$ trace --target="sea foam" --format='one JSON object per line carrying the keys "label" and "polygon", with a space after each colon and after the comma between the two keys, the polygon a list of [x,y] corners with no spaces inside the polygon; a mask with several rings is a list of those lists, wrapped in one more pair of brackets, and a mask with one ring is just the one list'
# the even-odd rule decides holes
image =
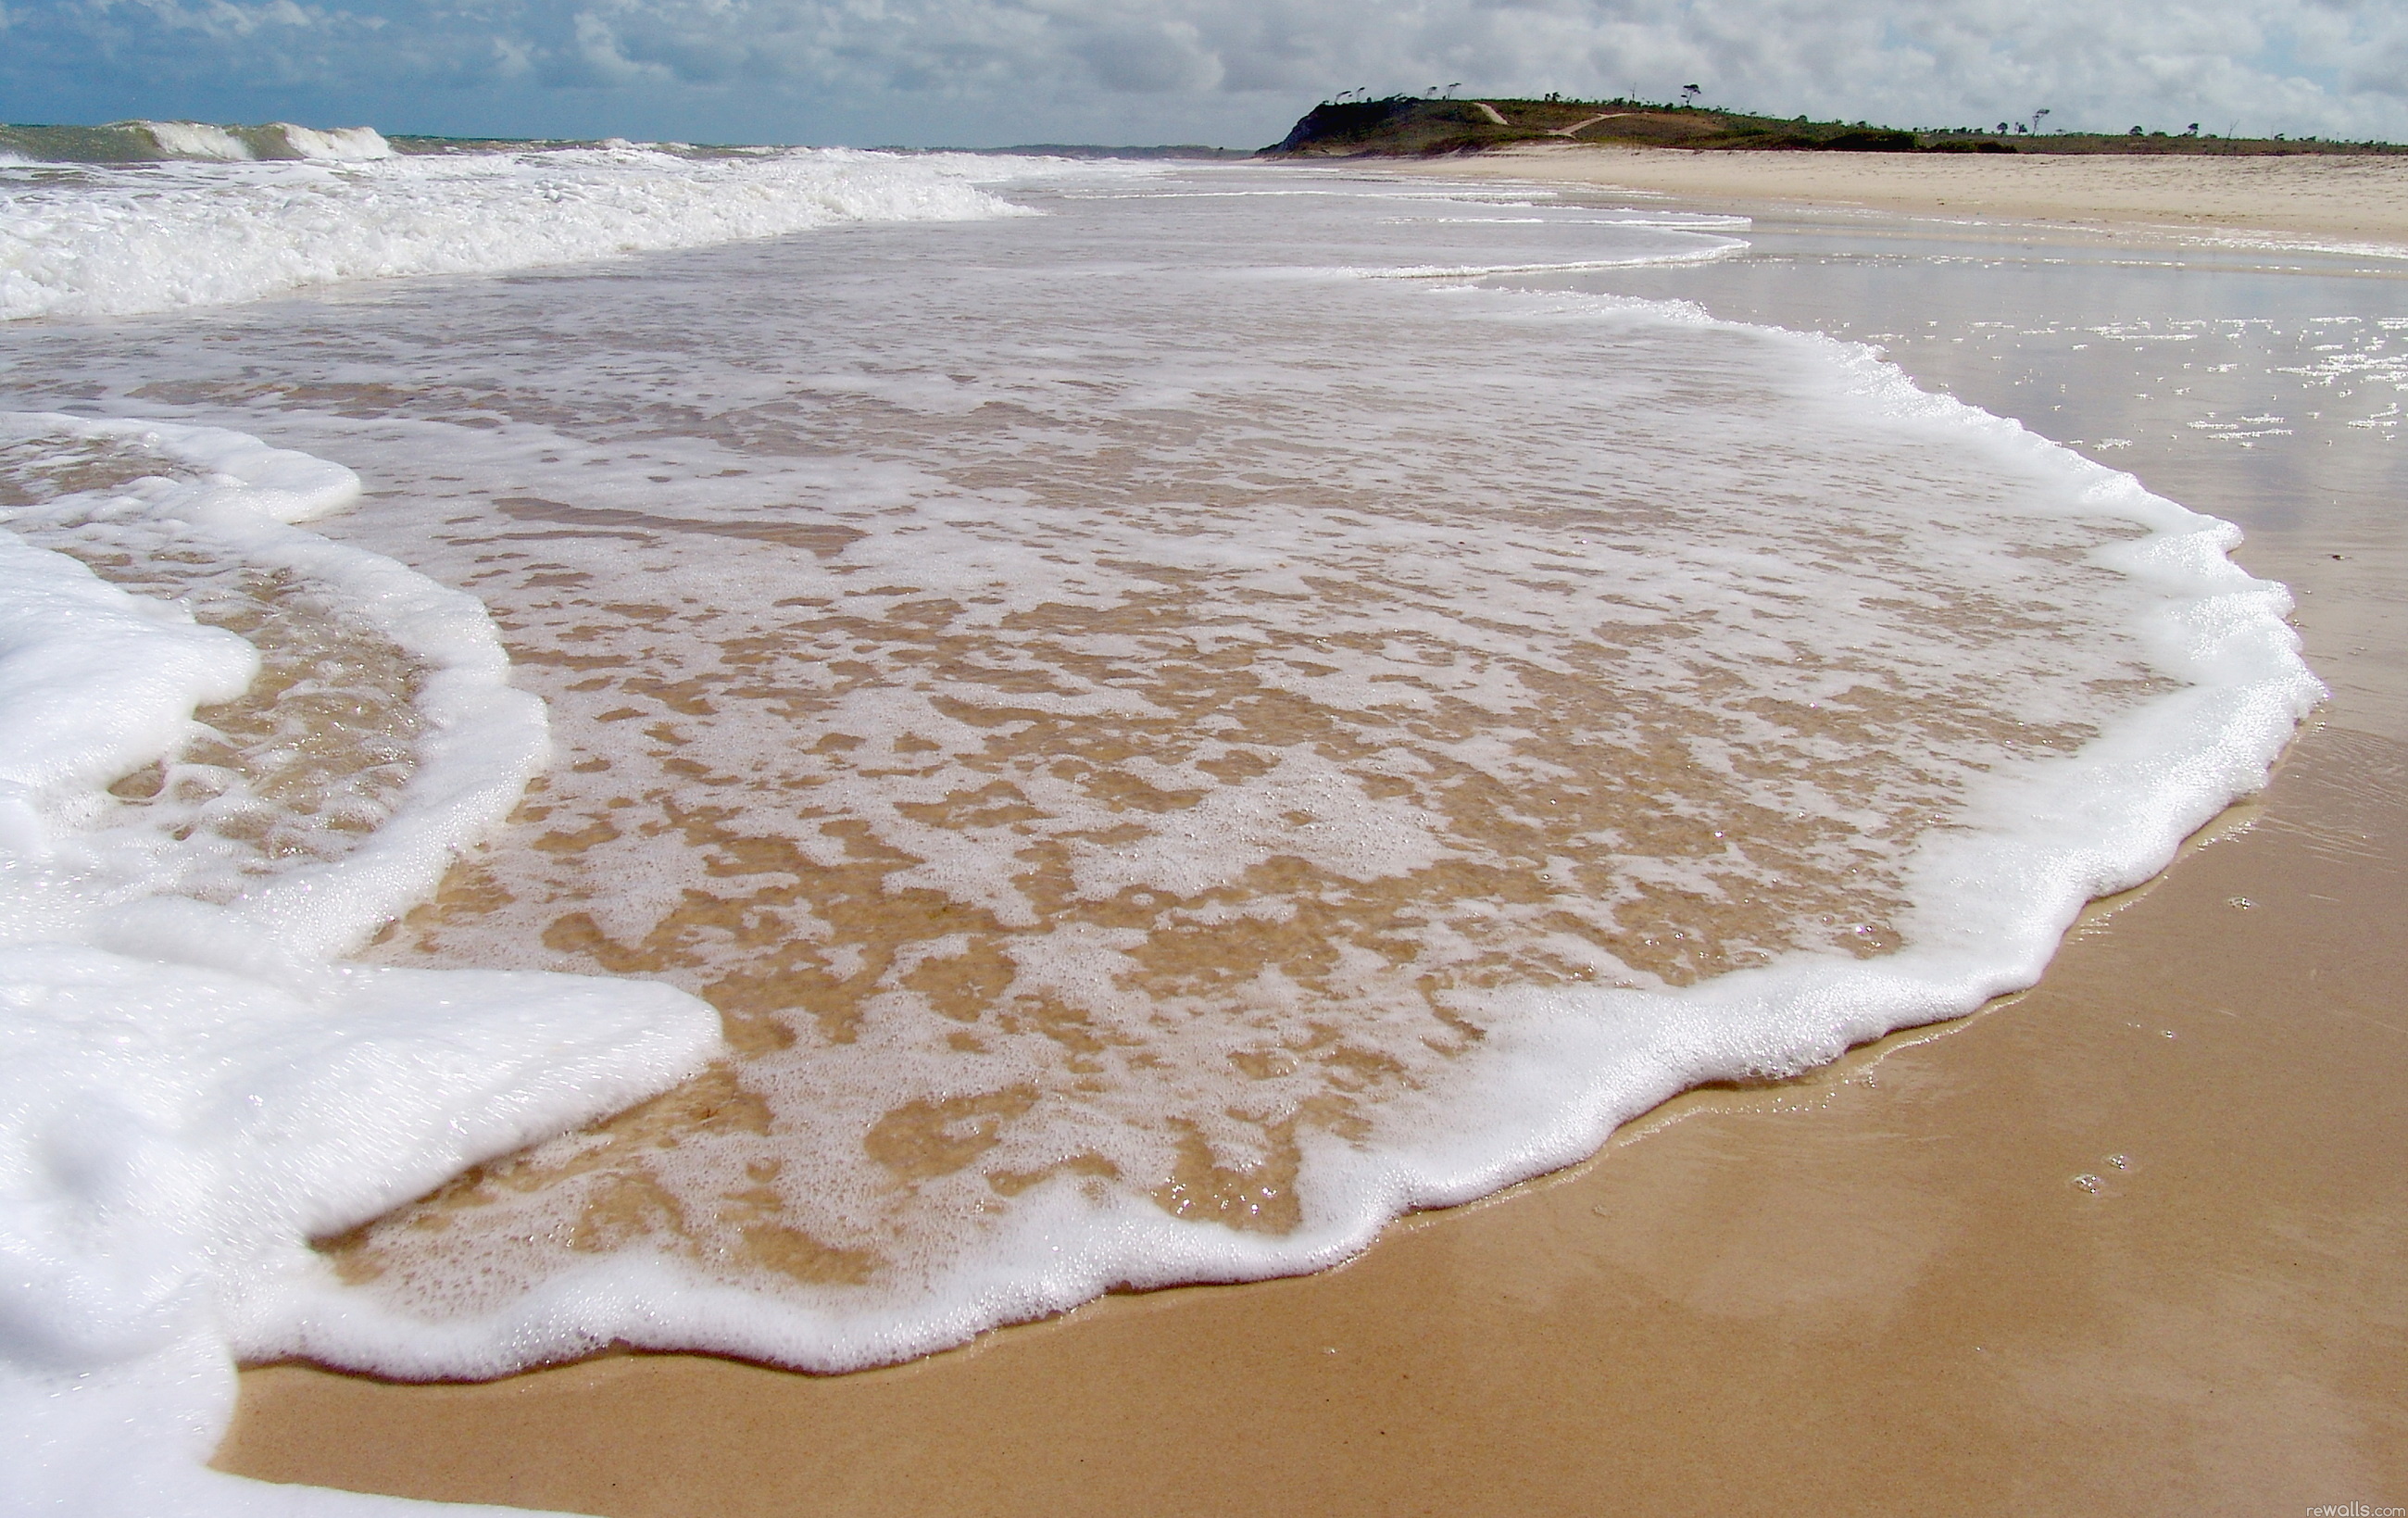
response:
{"label": "sea foam", "polygon": [[120,315],[238,302],[337,282],[418,275],[487,273],[757,238],[842,223],[973,220],[1023,213],[978,184],[1010,176],[1010,161],[817,149],[703,158],[639,145],[457,154],[392,155],[381,138],[280,126],[287,161],[270,161],[226,129],[180,123],[142,123],[182,161],[67,171],[0,165],[0,320]]}
{"label": "sea foam", "polygon": [[[507,663],[481,607],[377,555],[335,544],[293,524],[345,505],[359,492],[351,471],[222,431],[12,415],[7,439],[151,453],[172,473],[17,510],[0,542],[0,1417],[10,1510],[117,1513],[257,1511],[265,1500],[339,1509],[339,1497],[287,1498],[202,1468],[230,1407],[236,1347],[282,1318],[300,1282],[330,1271],[307,1240],[371,1217],[475,1161],[640,1096],[689,1074],[718,1047],[717,1019],[707,1007],[656,984],[527,974],[362,969],[332,962],[433,884],[454,852],[500,820],[547,753],[541,706],[507,684]],[[391,818],[347,855],[266,875],[223,902],[180,895],[175,838],[128,838],[108,783],[195,740],[194,709],[236,698],[260,668],[252,644],[168,603],[114,588],[74,559],[20,537],[99,516],[319,585],[421,666],[416,769]]]}
{"label": "sea foam", "polygon": [[[620,1339],[836,1369],[905,1357],[1125,1284],[1258,1278],[1337,1262],[1403,1209],[1461,1201],[1589,1153],[1612,1125],[1697,1081],[1784,1073],[2031,981],[2084,899],[2142,881],[2227,799],[2254,788],[2316,694],[2274,587],[2229,562],[2234,533],[1998,419],[1920,391],[1867,350],[1641,302],[1464,288],[1485,273],[1728,255],[1727,226],[1399,234],[1322,194],[1099,216],[1091,249],[1059,214],[990,229],[989,258],[944,259],[891,237],[878,278],[841,280],[802,255],[723,273],[641,366],[509,335],[633,328],[662,294],[641,279],[478,292],[473,308],[395,312],[383,382],[408,405],[363,422],[294,409],[279,422],[390,487],[358,532],[494,605],[573,746],[480,869],[487,897],[425,911],[371,955],[502,967],[408,973],[334,965],[514,795],[538,762],[482,610],[415,574],[293,525],[349,497],[346,470],[220,432],[32,419],[25,437],[168,457],[184,476],[85,487],[19,516],[20,532],[123,575],[182,556],[258,566],[365,610],[419,695],[374,731],[399,756],[376,784],[324,783],[366,828],[295,824],[286,852],[176,791],[199,745],[189,714],[282,659],[24,548],[24,689],[64,700],[54,660],[92,648],[107,722],[16,764],[25,922],[5,1155],[18,1279],[7,1421],[48,1450],[10,1463],[29,1497],[97,1511],[257,1511],[261,1491],[197,1469],[226,1411],[228,1353],[301,1353],[405,1376],[484,1375]],[[687,1071],[711,1050],[709,1017],[662,987],[531,975],[562,962],[658,974],[719,998],[740,1046],[630,1126],[562,1130]],[[321,336],[255,311],[239,375],[319,372]],[[131,361],[176,394],[237,397],[213,352],[148,344]],[[520,1140],[551,1136],[313,1253],[302,1248]],[[102,786],[158,759],[157,800]],[[176,1432],[129,1448],[128,1417]]]}
{"label": "sea foam", "polygon": [[[1587,330],[1603,352],[1671,354],[1700,394],[1719,353],[1779,378],[1799,429],[1833,428],[1829,452],[1782,457],[1775,426],[1724,416],[1726,445],[1801,483],[1794,499],[1722,489],[1694,451],[1659,524],[1638,508],[1552,528],[1392,490],[1377,513],[1321,474],[1322,510],[1227,497],[1202,514],[1026,506],[995,533],[990,502],[888,506],[819,571],[802,552],[760,567],[793,609],[755,623],[733,582],[694,615],[727,643],[680,642],[681,579],[599,536],[663,531],[664,516],[516,501],[483,553],[538,521],[596,528],[591,551],[548,541],[549,570],[578,573],[556,654],[527,601],[512,605],[533,655],[578,660],[583,780],[556,775],[538,848],[493,863],[514,900],[492,933],[631,963],[648,951],[748,1015],[772,1007],[800,1037],[749,1053],[702,1110],[756,1101],[757,1123],[701,1121],[663,1148],[605,1129],[559,1140],[366,1232],[351,1258],[376,1279],[296,1320],[287,1349],[400,1375],[491,1374],[622,1339],[841,1370],[921,1353],[1111,1289],[1295,1273],[1345,1259],[1401,1210],[1463,1202],[1589,1154],[1613,1126],[1696,1082],[1792,1074],[1892,1029],[1960,1014],[2033,981],[2084,902],[2143,881],[2230,798],[2255,789],[2320,689],[2300,660],[2286,593],[2229,563],[2237,533],[2001,420],[1917,388],[1863,347],[1716,322],[1680,306],[1457,292],[1488,322]],[[1384,399],[1413,394],[1426,451],[1451,443],[1401,362],[1383,375]],[[1263,377],[1220,376],[1227,405],[1298,413]],[[1894,714],[1868,739],[1850,724],[1902,693],[1931,710],[1938,738]],[[1555,692],[1588,723],[1571,750],[1540,741]],[[1623,402],[1626,435],[1642,430],[1632,397],[1585,391],[1546,418]],[[853,918],[866,870],[901,943]],[[1170,473],[1169,402],[1148,397],[1155,470]],[[624,805],[659,788],[675,827],[638,827]],[[641,594],[661,604],[613,628],[600,609]],[[1610,679],[1674,702],[1599,696]]]}

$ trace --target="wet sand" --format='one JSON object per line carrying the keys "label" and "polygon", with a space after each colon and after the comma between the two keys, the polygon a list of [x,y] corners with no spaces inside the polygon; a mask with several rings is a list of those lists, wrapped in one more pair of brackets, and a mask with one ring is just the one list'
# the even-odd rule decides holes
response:
{"label": "wet sand", "polygon": [[2402,861],[2408,857],[2402,746],[2329,727],[2303,740],[2259,812],[2069,942],[2042,987],[1959,1025],[1899,1037],[1788,1087],[1683,1096],[1576,1170],[1463,1210],[1408,1222],[1352,1267],[1317,1278],[1113,1298],[910,1367],[816,1379],[696,1357],[620,1356],[480,1386],[395,1387],[291,1366],[250,1371],[224,1469],[372,1490],[607,1513],[1583,1513],[1651,1511],[1986,1511],[2297,1512],[2310,1501],[2395,1500],[2408,1486],[2408,1192],[2397,1162],[2408,1138]]}
{"label": "wet sand", "polygon": [[[624,1354],[477,1386],[394,1386],[292,1365],[251,1369],[221,1468],[268,1479],[601,1513],[1581,1513],[1660,1511],[2271,1512],[2408,1498],[2408,1181],[2397,1161],[2408,1149],[2408,652],[2397,591],[2408,567],[2393,499],[2363,489],[2297,532],[2263,534],[2239,556],[2300,590],[2311,658],[2338,694],[2261,799],[2238,809],[2157,883],[2092,911],[2037,988],[1961,1023],[1896,1037],[1796,1083],[1687,1095],[1622,1133],[1597,1160],[1469,1208],[1408,1220],[1352,1266],[1316,1278],[1116,1297],[915,1364],[838,1378],[810,1378],[703,1357]],[[2145,480],[2200,508],[2240,514],[2198,478],[2171,480],[2134,458]]]}
{"label": "wet sand", "polygon": [[2014,155],[1698,151],[1550,144],[1421,163],[1381,162],[1382,169],[1455,179],[1475,178],[1613,186],[1646,193],[1677,195],[1685,203],[1864,208],[1938,217],[1998,219],[2153,230],[2174,229],[2408,246],[2408,156]]}

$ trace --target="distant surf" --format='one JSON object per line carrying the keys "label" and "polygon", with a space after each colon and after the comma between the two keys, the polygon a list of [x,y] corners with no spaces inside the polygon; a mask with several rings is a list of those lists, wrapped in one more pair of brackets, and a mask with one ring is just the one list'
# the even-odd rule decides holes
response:
{"label": "distant surf", "polygon": [[120,316],[233,303],[340,282],[434,274],[485,274],[771,236],[833,224],[910,221],[965,221],[1023,213],[982,186],[1012,177],[1020,161],[969,155],[900,154],[805,149],[724,152],[636,143],[480,145],[476,150],[399,153],[373,129],[249,128],[147,121],[101,128],[0,129],[0,320]]}

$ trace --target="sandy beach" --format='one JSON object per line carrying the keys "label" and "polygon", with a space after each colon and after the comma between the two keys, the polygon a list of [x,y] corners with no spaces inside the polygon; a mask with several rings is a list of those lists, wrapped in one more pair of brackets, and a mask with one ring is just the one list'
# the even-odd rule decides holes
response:
{"label": "sandy beach", "polygon": [[2101,1502],[2145,1512],[2267,1513],[2400,1491],[2408,1436],[2399,1401],[2408,1218],[2394,1157],[2407,1119],[2395,1073],[2408,1043],[2392,998],[2408,944],[2396,909],[2408,830],[2399,744],[2329,728],[2304,741],[2262,810],[2068,944],[2044,986],[1959,1026],[1899,1038],[1788,1087],[1684,1096],[1578,1169],[1470,1209],[1408,1223],[1352,1267],[1317,1278],[1120,1297],[908,1367],[821,1380],[693,1356],[619,1356],[480,1386],[395,1387],[289,1365],[254,1370],[221,1467],[268,1478],[603,1513],[1588,1513],[1601,1511],[2071,1511]]}
{"label": "sandy beach", "polygon": [[1598,146],[1547,146],[1501,150],[1475,156],[1381,166],[1415,174],[1621,188],[1722,208],[1761,206],[1884,210],[1919,217],[2014,221],[2145,231],[2226,232],[2282,237],[2408,246],[2408,156],[2004,155],[1668,150]]}
{"label": "sandy beach", "polygon": [[[2315,1503],[2408,1504],[2408,1020],[2397,988],[2408,980],[2408,549],[2387,435],[2369,428],[2282,469],[2200,433],[2174,389],[2128,395],[2113,437],[1899,338],[1889,351],[1912,374],[2100,453],[2169,496],[2248,527],[2243,566],[2293,585],[2310,661],[2335,693],[2262,796],[2234,809],[2157,882],[2092,909],[2038,987],[1960,1022],[1895,1036],[1788,1084],[1691,1092],[1622,1131],[1598,1158],[1470,1207],[1408,1219],[1350,1266],[1311,1278],[1115,1296],[909,1365],[823,1379],[703,1356],[617,1354],[483,1384],[397,1385],[294,1364],[251,1368],[219,1468],[270,1480],[601,1514],[1914,1512],[2295,1512]],[[1376,170],[1650,193],[1707,209],[1743,209],[1802,250],[1843,236],[1925,238],[1943,221],[1969,259],[2030,247],[2043,223],[2088,226],[2048,254],[2105,265],[2118,248],[2186,234],[2408,246],[2408,160],[1695,154],[1568,147]],[[1695,294],[1722,314],[1802,324],[1814,314],[1734,280]],[[2032,356],[2033,373],[2070,384],[2098,362],[2084,347]],[[2378,260],[2347,278],[2391,283]]]}

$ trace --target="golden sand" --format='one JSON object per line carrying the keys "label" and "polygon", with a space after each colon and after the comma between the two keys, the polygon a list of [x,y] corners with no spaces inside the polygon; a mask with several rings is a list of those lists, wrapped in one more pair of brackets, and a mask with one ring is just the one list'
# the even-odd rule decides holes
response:
{"label": "golden sand", "polygon": [[1977,155],[1651,150],[1568,144],[1521,148],[1427,161],[1378,160],[1381,171],[1604,186],[1680,197],[1684,204],[1759,203],[1824,208],[1855,208],[1944,218],[2029,221],[2211,235],[2214,232],[2408,247],[2408,156]]}

